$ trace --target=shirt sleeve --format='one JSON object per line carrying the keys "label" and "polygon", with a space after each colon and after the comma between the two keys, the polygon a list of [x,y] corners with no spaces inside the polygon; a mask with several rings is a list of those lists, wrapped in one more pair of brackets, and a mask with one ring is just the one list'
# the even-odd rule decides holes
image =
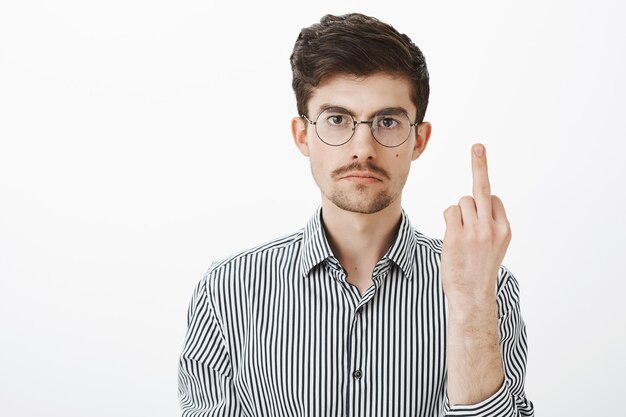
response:
{"label": "shirt sleeve", "polygon": [[526,398],[524,387],[527,358],[527,340],[525,326],[520,313],[519,298],[519,288],[517,280],[506,267],[500,266],[497,293],[499,321],[500,346],[505,377],[502,385],[493,395],[477,404],[450,406],[447,395],[445,395],[444,406],[444,416],[501,417],[534,417],[534,408],[532,402]]}
{"label": "shirt sleeve", "polygon": [[223,333],[214,310],[210,297],[207,291],[207,276],[205,276],[194,290],[188,311],[188,328],[178,366],[178,396],[183,416],[192,416],[196,417],[207,416],[237,416],[242,415],[241,408],[236,397],[232,381],[232,368]]}

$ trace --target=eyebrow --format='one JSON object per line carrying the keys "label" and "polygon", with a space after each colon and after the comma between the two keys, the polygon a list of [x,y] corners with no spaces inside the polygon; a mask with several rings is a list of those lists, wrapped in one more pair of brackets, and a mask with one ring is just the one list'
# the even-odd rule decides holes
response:
{"label": "eyebrow", "polygon": [[[377,114],[390,115],[402,113],[409,115],[409,111],[402,107],[398,106],[396,107],[389,107],[380,109],[369,115],[368,119],[372,117]],[[343,112],[347,113],[351,115],[356,119],[358,119],[354,116],[354,112],[341,106],[333,104],[322,104],[319,111],[318,115],[327,110]]]}

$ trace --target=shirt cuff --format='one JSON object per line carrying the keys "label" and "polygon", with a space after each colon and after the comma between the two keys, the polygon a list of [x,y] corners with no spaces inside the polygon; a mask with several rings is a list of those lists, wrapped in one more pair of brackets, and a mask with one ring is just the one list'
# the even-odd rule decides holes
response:
{"label": "shirt cuff", "polygon": [[516,415],[515,405],[507,384],[504,381],[501,386],[493,395],[482,401],[476,404],[468,405],[458,405],[450,406],[447,394],[445,395],[444,408],[444,412],[445,416],[497,417],[512,416]]}

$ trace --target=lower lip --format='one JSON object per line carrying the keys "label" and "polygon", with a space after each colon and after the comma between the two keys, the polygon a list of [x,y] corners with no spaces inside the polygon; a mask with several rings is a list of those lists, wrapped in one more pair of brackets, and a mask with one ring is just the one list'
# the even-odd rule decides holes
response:
{"label": "lower lip", "polygon": [[380,182],[381,181],[377,179],[372,177],[362,177],[350,176],[343,179],[345,179],[353,182],[365,184]]}

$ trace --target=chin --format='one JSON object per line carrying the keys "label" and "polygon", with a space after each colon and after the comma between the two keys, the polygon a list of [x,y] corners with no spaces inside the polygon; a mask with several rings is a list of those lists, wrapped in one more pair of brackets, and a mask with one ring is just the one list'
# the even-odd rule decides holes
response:
{"label": "chin", "polygon": [[351,212],[365,214],[374,214],[388,207],[394,200],[389,195],[385,194],[383,195],[379,195],[375,198],[365,202],[364,199],[352,198],[348,198],[344,195],[337,195],[331,196],[330,201],[340,209]]}

